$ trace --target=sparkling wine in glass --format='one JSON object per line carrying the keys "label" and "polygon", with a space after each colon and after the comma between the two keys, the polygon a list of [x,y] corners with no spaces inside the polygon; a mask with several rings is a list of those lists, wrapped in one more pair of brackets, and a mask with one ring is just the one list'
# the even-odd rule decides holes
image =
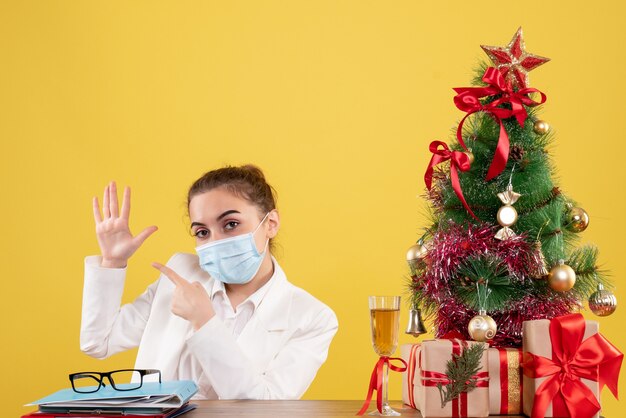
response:
{"label": "sparkling wine in glass", "polygon": [[[390,357],[395,351],[398,343],[400,304],[400,296],[370,296],[369,301],[370,317],[372,337],[372,342],[375,352],[380,356]],[[401,414],[393,409],[388,405],[388,366],[383,369],[383,376],[382,389],[383,395],[382,414],[377,409],[373,411],[368,415],[397,416]]]}

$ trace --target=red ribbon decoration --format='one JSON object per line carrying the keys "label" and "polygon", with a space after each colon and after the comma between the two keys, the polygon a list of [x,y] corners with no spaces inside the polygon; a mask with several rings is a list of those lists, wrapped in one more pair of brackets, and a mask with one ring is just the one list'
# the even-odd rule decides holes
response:
{"label": "red ribbon decoration", "polygon": [[[377,394],[376,402],[378,411],[382,414],[382,389],[384,365],[386,364],[392,371],[403,372],[407,370],[407,364],[402,358],[392,358],[385,356],[381,356],[375,366],[371,376],[370,383],[366,399],[362,407],[356,415],[362,415],[367,411],[373,395],[373,391],[376,390]],[[396,366],[390,363],[394,360],[399,360],[404,366]]]}
{"label": "red ribbon decoration", "polygon": [[[512,410],[513,405],[509,405],[509,391],[519,392],[519,405],[514,405],[520,407],[520,411],[523,404],[523,379],[519,375],[519,387],[515,388],[513,387],[509,387],[509,364],[507,350],[506,348],[495,348],[498,352],[500,371],[500,415],[507,415],[520,412],[516,410]],[[520,367],[522,363],[522,351],[516,349]],[[511,370],[512,373],[519,374],[519,368],[516,370]]]}
{"label": "red ribbon decoration", "polygon": [[502,348],[497,348],[499,357],[500,371],[500,390],[501,398],[500,407],[501,405],[500,412],[501,415],[507,415],[509,407],[508,400],[508,388],[509,384],[508,369],[508,359],[506,349]]}
{"label": "red ribbon decoration", "polygon": [[463,152],[457,151],[452,151],[448,148],[447,144],[441,141],[432,141],[429,148],[433,155],[427,168],[424,178],[428,190],[432,189],[432,179],[435,166],[445,161],[450,160],[450,177],[453,189],[461,202],[465,208],[473,218],[478,219],[472,211],[464,198],[461,187],[457,170],[466,171],[470,170],[470,161],[468,155]]}
{"label": "red ribbon decoration", "polygon": [[[531,107],[543,104],[546,100],[545,94],[534,88],[523,88],[515,92],[509,83],[507,84],[501,72],[495,68],[489,66],[481,79],[489,86],[485,87],[475,87],[453,88],[457,94],[454,98],[455,106],[468,114],[461,121],[457,129],[457,139],[463,148],[467,150],[462,135],[462,128],[465,121],[471,114],[481,111],[491,114],[498,123],[500,128],[499,137],[494,157],[487,173],[486,180],[491,180],[502,172],[506,166],[509,154],[509,142],[508,135],[501,120],[514,116],[522,128],[527,117],[527,112],[524,105]],[[484,106],[479,99],[500,94],[502,96]],[[527,96],[531,93],[539,93],[542,101],[536,102]],[[510,104],[511,109],[497,107],[504,103]]]}
{"label": "red ribbon decoration", "polygon": [[409,404],[412,408],[417,409],[415,402],[415,398],[414,394],[415,386],[414,382],[416,366],[417,366],[416,355],[417,349],[421,346],[418,344],[414,344],[411,348],[409,357],[408,370],[407,369],[408,377],[407,379],[408,383],[408,392]]}
{"label": "red ribbon decoration", "polygon": [[[453,383],[446,374],[437,372],[423,371],[421,375],[423,386],[428,387],[437,387],[438,384],[445,385]],[[468,415],[467,402],[468,404],[467,396],[467,392],[462,392],[459,397],[452,400],[452,417],[467,417]],[[471,377],[476,380],[476,384],[475,388],[489,388],[489,372],[480,372]]]}
{"label": "red ribbon decoration", "polygon": [[593,417],[601,408],[592,391],[579,379],[583,378],[599,382],[600,391],[606,384],[615,397],[618,398],[618,377],[624,355],[598,332],[584,341],[585,321],[581,314],[571,314],[552,319],[550,323],[550,334],[552,349],[552,359],[526,352],[522,365],[525,375],[531,378],[548,377],[536,390],[531,418],[544,417],[546,410],[552,401],[554,416],[565,416],[575,418]]}
{"label": "red ribbon decoration", "polygon": [[[422,370],[421,361],[421,352],[420,354],[420,363],[419,367],[421,371],[421,377],[423,386],[428,387],[437,387],[438,384],[445,385],[453,382],[446,374],[438,372]],[[459,397],[452,399],[452,417],[468,417],[467,400],[467,392],[462,392]],[[476,388],[489,388],[489,375],[488,370],[484,372],[480,372],[472,376],[471,378],[476,380]],[[461,346],[467,349],[467,342],[465,341],[452,338],[449,338],[453,346],[452,354],[461,355]]]}
{"label": "red ribbon decoration", "polygon": [[[462,341],[463,341],[467,338],[457,330],[455,329],[448,331],[447,333],[440,337],[438,338],[443,339],[454,340],[456,339]],[[459,354],[461,353],[456,353]]]}

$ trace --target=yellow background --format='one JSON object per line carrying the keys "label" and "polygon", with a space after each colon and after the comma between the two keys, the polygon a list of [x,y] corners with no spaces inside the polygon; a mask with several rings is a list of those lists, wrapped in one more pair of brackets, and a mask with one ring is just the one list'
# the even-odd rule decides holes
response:
{"label": "yellow background", "polygon": [[[599,245],[602,265],[613,273],[618,299],[624,300],[624,193],[623,154],[625,6],[620,1],[568,2],[529,1],[496,3],[401,1],[196,1],[174,2],[136,1],[3,1],[0,5],[0,205],[2,274],[0,394],[4,416],[17,416],[29,410],[21,405],[68,385],[67,373],[84,369],[109,370],[133,365],[134,350],[100,362],[81,354],[78,345],[84,256],[97,252],[90,201],[111,178],[134,189],[131,226],[135,232],[154,223],[160,228],[131,260],[124,299],[129,302],[157,277],[149,262],[166,260],[175,251],[194,252],[185,217],[185,193],[191,182],[205,171],[225,164],[258,163],[278,192],[282,222],[277,255],[292,282],[312,292],[336,311],[341,325],[327,360],[305,397],[309,399],[363,399],[375,356],[370,344],[367,296],[371,294],[405,294],[405,252],[425,225],[422,176],[429,157],[427,146],[434,139],[450,140],[450,132],[462,115],[452,104],[453,86],[468,86],[477,62],[486,57],[478,45],[506,45],[519,25],[523,26],[528,52],[551,57],[553,61],[531,72],[531,84],[549,95],[543,114],[557,132],[557,143],[552,149],[561,187],[591,213],[591,225],[581,240]],[[623,308],[601,322],[602,333],[621,349],[626,348]],[[605,390],[603,401],[606,416],[617,416],[619,405]],[[392,374],[391,398],[400,398],[400,375]],[[406,305],[402,308],[402,328],[406,325]],[[402,334],[401,344],[415,340]]]}

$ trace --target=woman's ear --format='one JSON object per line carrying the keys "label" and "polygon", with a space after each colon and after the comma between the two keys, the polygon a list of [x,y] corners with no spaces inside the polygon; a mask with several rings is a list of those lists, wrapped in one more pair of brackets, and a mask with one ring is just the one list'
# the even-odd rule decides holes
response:
{"label": "woman's ear", "polygon": [[277,209],[272,209],[274,210],[270,211],[267,217],[267,222],[268,228],[267,230],[268,238],[272,239],[276,236],[280,227],[280,217]]}

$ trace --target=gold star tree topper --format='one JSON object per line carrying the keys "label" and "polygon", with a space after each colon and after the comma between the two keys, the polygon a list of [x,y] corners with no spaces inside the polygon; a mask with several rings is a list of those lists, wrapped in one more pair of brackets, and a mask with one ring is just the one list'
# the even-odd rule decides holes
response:
{"label": "gold star tree topper", "polygon": [[549,61],[549,58],[543,57],[526,52],[523,37],[522,28],[520,27],[515,34],[507,47],[498,47],[481,45],[481,47],[487,54],[493,62],[496,67],[503,75],[506,81],[518,89],[527,88],[529,84],[528,72]]}

